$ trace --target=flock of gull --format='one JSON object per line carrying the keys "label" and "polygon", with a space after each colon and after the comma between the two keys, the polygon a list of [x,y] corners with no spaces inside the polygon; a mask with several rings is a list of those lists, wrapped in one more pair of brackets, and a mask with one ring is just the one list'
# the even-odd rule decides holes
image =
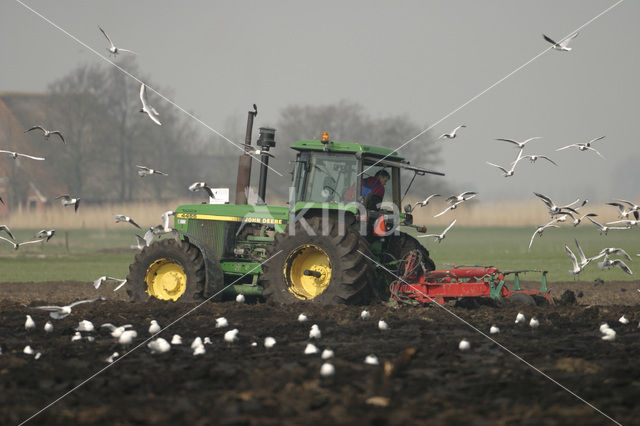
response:
{"label": "flock of gull", "polygon": [[[172,351],[190,352],[195,358],[206,354],[208,345],[215,347],[214,340],[210,337],[195,336],[188,348],[184,343],[183,337],[175,333],[169,341],[159,335],[164,330],[156,320],[150,320],[147,330],[149,337],[143,339],[131,324],[116,325],[112,323],[105,323],[97,327],[89,320],[83,318],[73,330],[74,334],[70,338],[70,342],[83,342],[94,343],[108,335],[112,342],[111,350],[119,349],[122,353],[115,351],[103,358],[104,362],[111,364],[129,351],[145,344],[151,354],[160,354]],[[320,366],[320,375],[325,377],[332,376],[335,372],[335,368],[330,360],[335,357],[335,351],[326,345],[321,351],[318,345],[324,335],[317,324],[312,324],[309,330],[307,343],[301,351],[305,355],[315,355],[319,354],[324,363]],[[51,319],[56,320],[61,320],[72,314],[72,307],[87,303],[99,302],[107,300],[103,297],[77,301],[67,306],[29,306],[30,309],[48,312]],[[216,317],[214,328],[220,330],[229,328],[221,335],[225,346],[240,344],[240,332],[238,328],[231,328],[229,321],[224,317]],[[36,322],[31,315],[27,315],[24,325],[30,340],[37,328]],[[46,352],[33,349],[32,343],[24,347],[23,353],[33,356],[36,360],[41,358]],[[268,350],[276,346],[277,340],[272,336],[266,336],[261,344]],[[369,365],[379,365],[379,360],[375,354],[367,354],[362,363]],[[377,321],[377,328],[383,333],[391,329],[389,325],[383,318]],[[55,328],[51,321],[47,321],[42,329],[47,334],[53,333]],[[359,316],[362,321],[367,321],[371,319],[370,311],[363,310]],[[302,313],[297,316],[297,323],[305,323],[310,320],[306,314]],[[236,303],[245,303],[245,297],[239,294],[236,298]],[[258,341],[250,339],[249,346],[255,348],[259,346]],[[96,335],[100,330],[104,336]]]}
{"label": "flock of gull", "polygon": [[[547,196],[534,192],[536,196],[547,206],[551,221],[537,227],[530,239],[528,248],[529,252],[536,236],[541,237],[545,230],[559,227],[559,223],[566,222],[569,216],[574,227],[579,225],[585,218],[595,225],[601,234],[605,235],[611,230],[628,230],[640,224],[640,206],[630,201],[620,199],[605,203],[616,208],[620,219],[607,222],[603,224],[592,218],[599,216],[595,213],[583,213],[578,210],[583,207],[589,202],[585,199],[579,206],[580,198],[567,205],[557,205]],[[631,262],[631,257],[623,250],[619,248],[605,248],[590,258],[585,256],[577,240],[576,242],[579,260],[565,243],[565,249],[573,267],[568,272],[575,276],[579,275],[585,267],[593,261],[603,258],[602,262],[597,262],[597,266],[602,269],[608,269],[616,267],[628,274],[632,274],[631,269],[620,259],[610,259],[612,255],[620,256]],[[533,163],[542,158],[556,167],[556,162],[547,155],[537,154],[525,154],[524,149],[531,142],[542,138],[537,136],[521,141],[504,138],[496,138],[496,140],[509,143],[518,149],[517,155],[508,168],[488,161],[487,164],[500,170],[505,178],[514,176],[516,167],[521,161],[526,159]],[[593,152],[604,160],[604,156],[592,145],[606,137],[600,136],[583,143],[574,143],[555,149],[561,151],[574,148],[581,152]],[[457,196],[450,197],[446,200],[450,205],[444,210],[433,217],[439,217],[454,209],[463,202],[476,196],[476,192],[467,191]],[[579,34],[575,33],[558,43],[543,33],[543,39],[552,44],[553,49],[568,52],[573,49],[567,45]],[[439,234],[420,235],[419,237],[433,237],[438,243],[444,239],[446,234],[456,223],[455,219]],[[468,127],[464,124],[456,127],[451,132],[442,134],[438,139],[453,139],[457,137],[460,129]],[[433,193],[423,200],[416,203],[413,207],[425,207],[435,197],[441,196]]]}

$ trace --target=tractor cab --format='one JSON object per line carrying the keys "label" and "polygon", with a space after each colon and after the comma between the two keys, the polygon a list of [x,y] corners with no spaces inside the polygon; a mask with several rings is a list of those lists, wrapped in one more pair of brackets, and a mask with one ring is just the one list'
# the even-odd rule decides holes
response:
{"label": "tractor cab", "polygon": [[400,186],[400,169],[403,159],[390,149],[370,146],[348,142],[325,142],[317,140],[303,140],[295,143],[292,148],[298,151],[294,169],[293,186],[295,190],[295,202],[330,203],[346,203],[363,202],[367,194],[367,183],[373,182],[376,174],[383,169],[388,175],[388,179],[383,187],[383,191],[376,191],[384,194],[378,202],[388,206],[395,205],[399,210],[401,201]]}
{"label": "tractor cab", "polygon": [[[397,214],[402,211],[402,199],[408,190],[401,192],[401,170],[413,171],[414,176],[429,173],[442,174],[413,166],[391,149],[349,142],[331,142],[326,131],[320,140],[299,140],[291,147],[298,152],[295,164],[292,184],[295,189],[294,201],[309,203],[361,204],[369,211]],[[385,180],[378,179],[379,174],[385,176]]]}

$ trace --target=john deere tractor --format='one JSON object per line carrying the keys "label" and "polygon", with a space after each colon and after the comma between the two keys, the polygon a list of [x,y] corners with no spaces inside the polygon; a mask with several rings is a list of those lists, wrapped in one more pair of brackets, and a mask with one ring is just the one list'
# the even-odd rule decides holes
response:
{"label": "john deere tractor", "polygon": [[[321,304],[366,303],[375,297],[384,297],[388,284],[385,270],[377,267],[383,265],[391,270],[410,250],[420,250],[426,271],[436,269],[427,250],[412,236],[398,230],[402,226],[413,226],[410,206],[401,213],[401,170],[407,170],[417,175],[442,174],[411,165],[392,150],[357,143],[332,141],[325,132],[319,140],[299,140],[291,148],[297,151],[288,206],[267,206],[265,202],[269,150],[275,146],[275,129],[261,128],[258,142],[261,164],[257,203],[247,204],[246,190],[250,185],[251,155],[242,154],[239,161],[235,205],[213,199],[209,203],[182,205],[175,209],[174,230],[180,238],[165,238],[155,241],[136,255],[128,276],[128,292],[132,300],[145,300],[151,297],[163,300],[193,302],[221,293],[253,295],[282,303],[304,301]],[[367,178],[374,176],[383,169],[389,177],[384,186],[384,197],[380,190],[363,195]],[[249,111],[245,146],[250,147],[253,120],[258,110]]]}

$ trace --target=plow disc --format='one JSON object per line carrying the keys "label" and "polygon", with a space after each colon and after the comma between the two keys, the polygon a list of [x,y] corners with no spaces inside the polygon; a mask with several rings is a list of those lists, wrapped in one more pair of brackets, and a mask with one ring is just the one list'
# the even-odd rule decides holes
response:
{"label": "plow disc", "polygon": [[[509,271],[502,272],[497,268],[490,266],[456,267],[446,270],[441,270],[426,272],[422,263],[421,254],[417,251],[410,251],[399,264],[398,272],[399,278],[390,284],[390,290],[391,298],[399,302],[409,304],[421,304],[436,303],[443,304],[448,301],[464,298],[485,298],[497,301],[510,301],[529,304],[537,302],[555,304],[547,287],[546,271],[534,271],[543,273],[539,290],[524,290],[520,289],[519,273],[535,272],[531,270]],[[506,279],[508,275],[513,275],[512,289],[508,288]]]}

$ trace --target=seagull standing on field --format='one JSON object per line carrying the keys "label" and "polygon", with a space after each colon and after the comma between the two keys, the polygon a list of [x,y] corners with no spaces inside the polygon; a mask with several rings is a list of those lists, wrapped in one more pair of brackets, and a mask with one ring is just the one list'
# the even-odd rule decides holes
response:
{"label": "seagull standing on field", "polygon": [[5,153],[10,155],[14,160],[19,158],[20,157],[30,158],[31,159],[40,161],[44,161],[46,159],[43,157],[38,157],[24,154],[12,151],[2,150],[0,150],[0,153]]}
{"label": "seagull standing on field", "polygon": [[69,194],[65,194],[57,197],[54,199],[62,199],[62,203],[63,207],[74,206],[74,211],[77,212],[80,202],[80,198],[74,198],[69,195]]}
{"label": "seagull standing on field", "polygon": [[589,150],[593,151],[603,159],[605,159],[605,158],[600,152],[593,148],[591,146],[592,143],[600,140],[604,138],[606,136],[603,136],[593,139],[586,143],[578,143],[565,146],[555,150],[558,151],[574,147],[578,148],[579,151],[585,151]]}
{"label": "seagull standing on field", "polygon": [[110,323],[106,323],[99,326],[102,328],[108,328],[112,337],[116,339],[118,339],[123,332],[127,329],[132,327],[132,325],[131,324],[127,324],[122,326],[117,327]]}
{"label": "seagull standing on field", "polygon": [[36,325],[34,321],[30,315],[26,315],[25,328],[25,330],[29,331],[30,330],[35,329]]}
{"label": "seagull standing on field", "polygon": [[142,105],[140,112],[146,113],[156,124],[161,125],[161,123],[158,119],[159,113],[152,107],[154,106],[149,105],[146,94],[146,88],[145,84],[141,84],[140,93],[140,98]]}
{"label": "seagull standing on field", "polygon": [[49,139],[51,135],[55,134],[61,139],[63,143],[67,143],[66,142],[61,132],[56,130],[50,131],[42,127],[42,126],[37,125],[25,130],[25,133],[34,130],[38,129],[42,131],[45,139]]}
{"label": "seagull standing on field", "polygon": [[132,54],[136,54],[136,52],[130,50],[117,47],[106,33],[99,25],[98,27],[99,29],[102,33],[107,39],[110,45],[107,49],[110,53],[111,56],[112,54],[115,58],[116,57],[118,53],[123,52],[131,53]]}
{"label": "seagull standing on field", "polygon": [[127,222],[136,227],[139,229],[141,229],[141,228],[134,220],[127,216],[119,214],[116,214],[115,217],[115,221],[116,223],[123,222]]}
{"label": "seagull standing on field", "polygon": [[456,222],[457,219],[454,219],[444,231],[440,234],[435,234],[419,235],[418,238],[429,237],[435,237],[435,238],[439,244],[443,239],[444,239],[446,234],[453,226]]}
{"label": "seagull standing on field", "polygon": [[151,320],[151,324],[148,330],[149,334],[155,334],[162,330],[160,326],[156,320]]}
{"label": "seagull standing on field", "polygon": [[438,139],[446,138],[448,139],[452,139],[456,137],[457,135],[457,131],[461,128],[466,128],[466,125],[459,125],[461,126],[457,126],[453,131],[449,133],[445,133],[441,135]]}
{"label": "seagull standing on field", "polygon": [[556,50],[562,51],[566,51],[568,52],[572,50],[572,48],[568,47],[568,45],[573,39],[577,37],[579,33],[577,32],[559,42],[556,42],[552,39],[544,34],[543,33],[543,37],[545,40],[553,45],[552,48]]}

